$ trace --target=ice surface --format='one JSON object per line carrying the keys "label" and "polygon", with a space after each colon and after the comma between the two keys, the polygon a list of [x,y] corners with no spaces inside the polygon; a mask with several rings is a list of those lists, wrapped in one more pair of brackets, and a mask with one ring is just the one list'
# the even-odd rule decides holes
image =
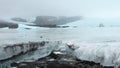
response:
{"label": "ice surface", "polygon": [[104,66],[113,66],[120,65],[120,50],[119,52],[120,48],[120,42],[111,42],[107,43],[109,42],[103,43],[78,43],[80,42],[76,43],[68,44],[69,45],[75,45],[73,46],[77,47],[73,52],[72,50],[73,56],[74,54],[77,58],[88,61],[93,61],[97,63],[99,63]]}
{"label": "ice surface", "polygon": [[98,27],[101,22],[105,27],[120,27],[120,23],[118,22],[120,22],[119,18],[105,18],[107,19],[101,18],[90,18],[92,19],[87,18],[86,19],[82,19],[78,21],[71,23],[66,24],[66,26],[72,26],[69,28],[74,28],[72,27],[77,26],[77,28],[86,27]]}
{"label": "ice surface", "polygon": [[0,47],[0,60],[4,60],[12,57],[21,54],[19,53],[23,53],[23,54],[30,51],[31,50],[35,49],[40,50],[34,53],[37,53],[36,58],[35,56],[33,57],[31,56],[26,58],[26,59],[30,58],[34,58],[35,59],[39,57],[40,59],[40,57],[44,57],[50,54],[52,50],[53,51],[55,48],[56,46],[57,48],[58,44],[61,44],[59,42],[55,41],[50,41],[52,42],[48,41],[41,41],[37,42],[33,42],[23,43],[18,44],[20,43],[10,44],[5,45],[7,46],[2,45],[5,47]]}
{"label": "ice surface", "polygon": [[[75,50],[67,50],[71,53],[73,53],[72,55],[76,56],[77,57],[82,60],[93,61],[97,63],[99,63],[104,66],[116,66],[120,64],[120,31],[120,27],[110,27],[112,26],[110,25],[114,25],[113,21],[110,22],[108,26],[111,26],[109,27],[105,24],[106,26],[102,28],[97,27],[100,22],[101,21],[96,21],[93,23],[97,22],[97,23],[93,25],[94,24],[88,23],[91,21],[87,20],[88,21],[81,20],[83,21],[79,21],[72,23],[67,24],[65,25],[70,25],[73,27],[67,28],[47,28],[40,29],[42,28],[37,28],[29,30],[11,29],[0,29],[0,55],[4,54],[6,53],[2,51],[4,50],[3,48],[7,46],[6,44],[22,43],[26,43],[30,41],[34,42],[41,41],[62,41],[62,43],[57,45],[61,46],[59,48],[59,49],[64,50],[64,47],[65,49],[66,45],[70,45],[73,44],[75,46]],[[40,48],[40,53],[36,52],[36,54],[39,54],[35,56],[36,58],[42,56],[40,57],[48,55],[53,48],[55,47],[51,48],[52,45],[56,45],[57,46],[56,44],[50,43],[50,47],[43,47],[42,50]],[[19,51],[15,51],[18,53],[20,51],[20,48],[18,46],[17,48]],[[8,52],[9,54],[5,56],[10,56],[8,55],[13,54],[12,52]],[[120,24],[118,22],[114,22],[118,25]],[[103,21],[108,23],[107,21],[103,20]],[[77,26],[75,29],[74,26]],[[3,57],[0,56],[2,59]],[[88,25],[90,27],[87,27]],[[52,48],[51,49],[51,50],[48,49]],[[32,55],[31,58],[33,57]],[[23,27],[22,25],[21,27]],[[82,25],[83,27],[81,27]],[[85,25],[86,27],[84,27]],[[85,23],[82,23],[83,22]]]}

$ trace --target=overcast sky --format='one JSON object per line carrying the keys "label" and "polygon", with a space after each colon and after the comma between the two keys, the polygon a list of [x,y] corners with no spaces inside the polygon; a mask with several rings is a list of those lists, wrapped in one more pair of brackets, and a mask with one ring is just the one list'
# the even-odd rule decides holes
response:
{"label": "overcast sky", "polygon": [[19,16],[27,17],[32,16],[44,15],[61,16],[74,16],[78,15],[76,16],[92,17],[98,17],[102,18],[111,17],[120,17],[120,0],[0,0],[0,17],[4,17]]}

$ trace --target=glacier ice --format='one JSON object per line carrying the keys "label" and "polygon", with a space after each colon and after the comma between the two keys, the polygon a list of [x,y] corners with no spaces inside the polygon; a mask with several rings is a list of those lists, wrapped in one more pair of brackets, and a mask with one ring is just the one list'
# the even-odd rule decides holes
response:
{"label": "glacier ice", "polygon": [[108,42],[106,43],[76,43],[66,44],[68,45],[72,45],[74,47],[78,47],[74,50],[73,51],[71,47],[70,51],[71,50],[73,55],[77,57],[79,59],[87,61],[93,61],[97,63],[99,63],[104,66],[115,66],[120,65],[120,50],[119,52],[120,48],[120,43],[119,42],[117,43],[118,42],[112,43],[113,42],[109,43]]}
{"label": "glacier ice", "polygon": [[[3,60],[11,58],[14,56],[16,56],[22,53],[23,53],[23,54],[32,50],[40,50],[38,51],[38,55],[35,55],[37,56],[33,58],[41,57],[44,57],[50,54],[52,50],[56,47],[58,47],[56,46],[60,43],[56,41],[51,42],[53,41],[40,41],[38,42],[32,42],[24,43],[16,44],[18,43],[14,44],[7,44],[6,46],[0,47],[0,60]],[[27,58],[32,58],[32,57],[33,56],[29,57]]]}
{"label": "glacier ice", "polygon": [[[17,51],[14,53],[8,51],[8,53],[10,54],[6,55],[7,54],[4,50],[4,46],[5,47],[7,46],[3,44],[5,43],[7,44],[11,43],[10,44],[19,42],[19,43],[23,42],[34,41],[38,40],[43,41],[41,40],[58,41],[62,41],[62,43],[56,45],[60,45],[59,46],[58,50],[59,49],[63,51],[65,51],[65,48],[69,49],[67,51],[67,52],[72,55],[77,57],[78,58],[82,60],[93,61],[97,63],[99,63],[104,66],[119,66],[120,62],[120,30],[119,32],[120,28],[118,27],[108,27],[100,28],[96,27],[99,23],[99,22],[92,27],[93,26],[88,27],[84,27],[85,26],[89,26],[90,23],[92,25],[88,20],[86,23],[80,23],[85,21],[77,21],[75,24],[74,23],[70,23],[66,25],[70,25],[74,24],[74,26],[78,25],[78,28],[73,29],[72,27],[63,29],[64,28],[59,29],[61,28],[43,29],[41,31],[41,27],[40,29],[38,28],[34,30],[33,29],[29,30],[16,30],[18,29],[12,30],[0,29],[0,57],[1,59],[11,57],[11,53],[13,55],[15,55],[21,52],[21,47],[15,47],[15,49],[9,49],[11,50],[15,50],[16,48],[20,51]],[[51,47],[42,47],[38,49],[40,51],[36,52],[35,51],[36,56],[34,56],[34,58],[43,57],[48,55],[54,48],[54,46],[52,46],[57,44],[51,43],[47,46],[51,45],[49,46]],[[71,45],[71,49],[67,47],[67,45]],[[25,48],[27,49],[23,49],[23,51],[25,51],[30,48]],[[26,29],[26,26],[22,26],[21,24],[21,28],[25,27]],[[33,58],[33,56],[30,56],[30,58]],[[39,38],[42,36],[44,38]],[[74,42],[71,42],[72,40]],[[87,24],[88,22],[89,24]],[[83,27],[81,27],[82,25]],[[69,40],[70,42],[68,42]],[[9,57],[6,57],[7,56]]]}

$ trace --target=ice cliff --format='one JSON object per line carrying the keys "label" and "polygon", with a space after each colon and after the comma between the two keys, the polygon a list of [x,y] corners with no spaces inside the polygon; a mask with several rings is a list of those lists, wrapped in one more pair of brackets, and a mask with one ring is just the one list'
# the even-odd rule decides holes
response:
{"label": "ice cliff", "polygon": [[51,42],[53,41],[41,41],[39,42],[35,42],[21,43],[12,44],[8,44],[1,46],[0,47],[0,60],[5,60],[13,57],[18,55],[23,54],[30,51],[35,50],[39,50],[40,49],[41,51],[41,48],[44,48],[44,52],[43,50],[42,53],[41,57],[45,57],[45,56],[49,55],[49,53],[60,43],[56,41]]}
{"label": "ice cliff", "polygon": [[[100,63],[103,66],[113,66],[117,68],[117,66],[120,66],[120,54],[119,49],[120,51],[120,45],[119,47],[120,43],[118,42],[119,43],[113,42],[97,43],[85,43],[81,42],[75,43],[63,42],[65,43],[58,41],[42,41],[40,42],[31,42],[27,43],[13,44],[8,45],[4,46],[1,46],[0,49],[0,60],[3,60],[11,58],[20,54],[23,54],[32,50],[37,50],[39,51],[35,52],[37,54],[33,57],[36,58],[34,59],[44,57],[49,55],[52,51],[58,49],[56,50],[67,51],[65,52],[69,54],[68,55],[76,57],[81,60],[86,61],[92,61],[96,63]],[[32,56],[31,56],[27,58],[32,58]]]}

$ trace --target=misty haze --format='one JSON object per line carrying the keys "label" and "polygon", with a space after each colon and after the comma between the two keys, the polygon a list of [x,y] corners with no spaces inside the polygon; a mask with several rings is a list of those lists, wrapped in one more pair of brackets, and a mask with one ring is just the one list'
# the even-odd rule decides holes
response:
{"label": "misty haze", "polygon": [[120,8],[120,1],[118,0],[0,0],[0,68],[120,68]]}

